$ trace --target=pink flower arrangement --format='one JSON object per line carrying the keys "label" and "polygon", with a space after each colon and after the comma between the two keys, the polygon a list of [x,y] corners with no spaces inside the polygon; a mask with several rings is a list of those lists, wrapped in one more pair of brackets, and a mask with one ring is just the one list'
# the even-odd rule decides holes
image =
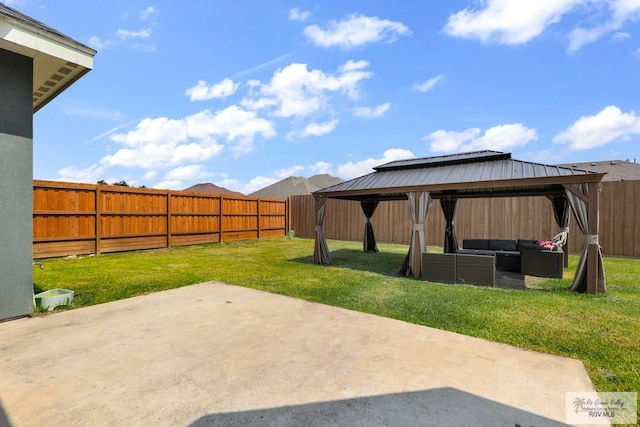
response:
{"label": "pink flower arrangement", "polygon": [[537,242],[538,244],[539,245],[553,251],[558,249],[557,248],[553,241],[545,241],[541,240]]}

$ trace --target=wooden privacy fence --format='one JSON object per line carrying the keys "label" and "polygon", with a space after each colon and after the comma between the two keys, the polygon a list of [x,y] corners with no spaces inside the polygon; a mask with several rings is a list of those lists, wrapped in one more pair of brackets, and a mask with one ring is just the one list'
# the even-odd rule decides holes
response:
{"label": "wooden privacy fence", "polygon": [[289,208],[287,199],[256,198],[239,196],[122,187],[42,181],[35,180],[33,191],[33,257],[38,258],[156,248],[240,240],[248,240],[284,236],[288,230]]}
{"label": "wooden privacy fence", "polygon": [[[513,198],[463,199],[458,201],[455,224],[459,245],[467,238],[537,239],[550,240],[558,231],[550,201],[544,197],[515,197]],[[599,239],[604,255],[640,257],[640,181],[609,181],[601,183],[600,202],[600,228]],[[326,203],[324,230],[326,237],[331,239],[361,241],[363,237],[365,218],[361,210],[359,202],[330,199]],[[380,202],[372,218],[376,240],[382,242],[407,244],[411,233],[412,224],[407,201]],[[313,196],[294,196],[290,198],[291,208],[291,228],[295,230],[297,236],[314,238],[315,208]],[[445,222],[439,202],[435,200],[430,208],[425,226],[425,235],[428,245],[443,246]],[[572,214],[570,221],[569,252],[576,253],[582,249],[583,237]]]}

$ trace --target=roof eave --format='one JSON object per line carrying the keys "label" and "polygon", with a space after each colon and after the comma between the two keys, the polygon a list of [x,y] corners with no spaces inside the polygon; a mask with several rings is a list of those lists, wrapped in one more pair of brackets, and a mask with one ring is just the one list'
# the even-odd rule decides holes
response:
{"label": "roof eave", "polygon": [[[53,29],[41,28],[24,20],[17,19],[3,14],[0,17],[0,48],[25,56],[32,58],[33,62],[33,111],[36,112],[93,68],[93,58],[97,52],[93,49],[59,33]],[[66,74],[58,72],[64,69],[68,70]],[[40,89],[44,87],[46,91]]]}

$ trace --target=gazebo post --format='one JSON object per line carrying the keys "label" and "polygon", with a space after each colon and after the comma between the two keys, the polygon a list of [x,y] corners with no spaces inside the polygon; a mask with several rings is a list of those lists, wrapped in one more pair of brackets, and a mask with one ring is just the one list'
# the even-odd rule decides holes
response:
{"label": "gazebo post", "polygon": [[323,230],[323,224],[327,199],[320,196],[314,196],[315,200],[316,213],[315,230],[314,259],[314,264],[328,265],[332,264],[332,262],[328,247]]}
{"label": "gazebo post", "polygon": [[[588,250],[587,267],[587,282],[586,293],[597,293],[606,291],[599,284],[598,244],[589,244]],[[599,187],[598,183],[588,183],[588,220],[590,233],[596,236],[599,236]]]}

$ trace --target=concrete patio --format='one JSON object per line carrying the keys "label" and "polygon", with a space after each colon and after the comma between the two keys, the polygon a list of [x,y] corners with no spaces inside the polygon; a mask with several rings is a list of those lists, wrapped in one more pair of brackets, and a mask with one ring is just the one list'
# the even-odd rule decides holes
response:
{"label": "concrete patio", "polygon": [[565,391],[594,391],[582,362],[534,352],[448,332],[221,283],[206,283],[100,305],[0,324],[0,425],[22,426],[39,425],[164,425],[168,426],[245,425],[458,425],[545,426],[565,425]]}

